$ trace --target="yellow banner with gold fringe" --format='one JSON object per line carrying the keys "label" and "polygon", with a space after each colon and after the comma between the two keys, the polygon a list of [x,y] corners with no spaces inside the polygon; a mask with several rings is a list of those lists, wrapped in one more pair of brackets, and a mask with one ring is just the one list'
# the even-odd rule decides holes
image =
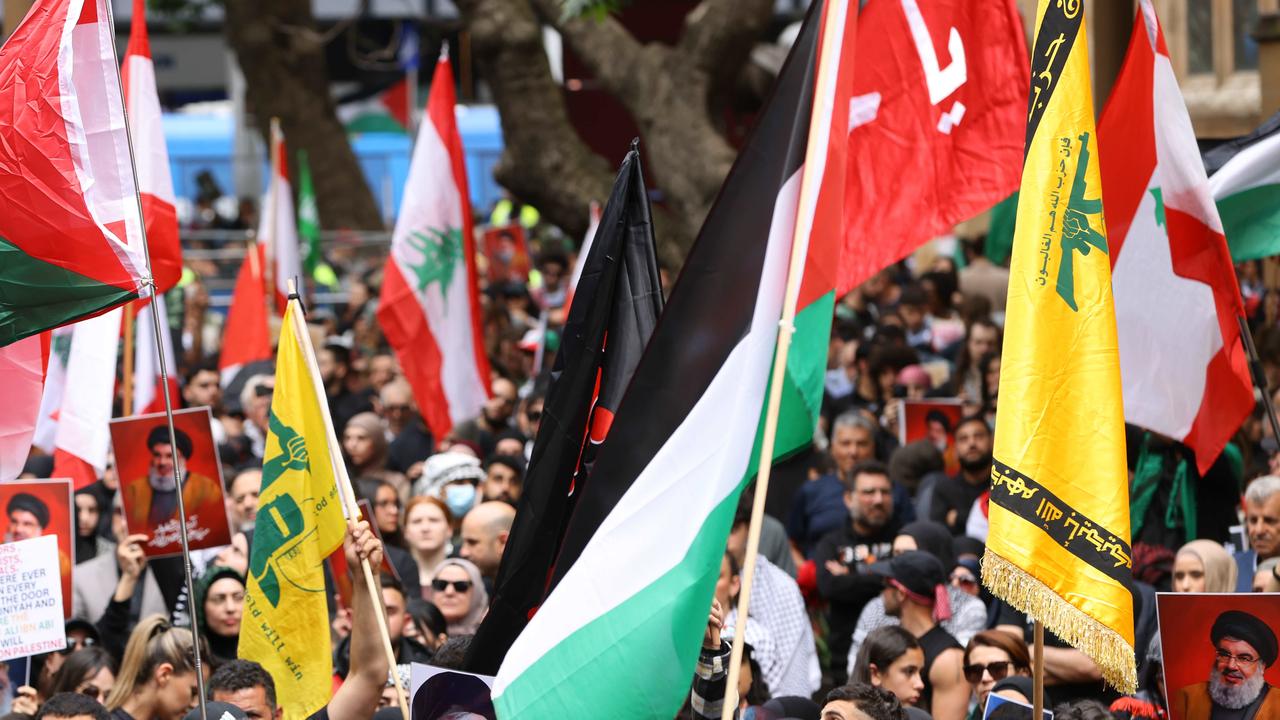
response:
{"label": "yellow banner with gold fringe", "polygon": [[1129,508],[1120,365],[1100,178],[1083,3],[1079,0],[1039,0],[1033,55],[1025,156],[1011,265],[990,500],[990,527],[982,579],[994,593],[1093,659],[1109,684],[1128,694],[1136,688]]}

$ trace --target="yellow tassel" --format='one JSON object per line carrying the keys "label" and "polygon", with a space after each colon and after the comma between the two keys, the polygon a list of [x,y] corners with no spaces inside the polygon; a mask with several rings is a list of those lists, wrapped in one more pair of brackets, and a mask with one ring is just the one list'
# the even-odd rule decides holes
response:
{"label": "yellow tassel", "polygon": [[1024,614],[1043,623],[1046,628],[1093,660],[1100,668],[1105,681],[1123,694],[1136,693],[1137,683],[1134,648],[1115,631],[1064,600],[1047,586],[1019,567],[987,549],[982,562],[982,581],[996,595]]}

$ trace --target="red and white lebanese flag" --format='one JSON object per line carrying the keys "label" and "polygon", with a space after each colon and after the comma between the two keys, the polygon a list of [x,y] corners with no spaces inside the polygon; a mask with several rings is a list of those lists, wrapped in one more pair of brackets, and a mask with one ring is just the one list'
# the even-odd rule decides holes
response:
{"label": "red and white lebanese flag", "polygon": [[56,328],[41,335],[42,342],[48,342],[47,357],[44,373],[44,381],[32,444],[50,455],[54,451],[60,410],[63,396],[65,392],[67,367],[75,324]]}
{"label": "red and white lebanese flag", "polygon": [[876,61],[858,63],[849,111],[850,148],[844,246],[836,283],[841,295],[920,246],[1018,190],[1023,162],[1029,70],[1027,44],[1014,0],[871,0],[860,13],[857,42],[859,55]]}
{"label": "red and white lebanese flag", "polygon": [[237,277],[225,325],[223,329],[222,348],[219,358],[220,383],[225,387],[229,384],[244,365],[257,361],[272,359],[271,339],[269,330],[266,281],[263,271],[266,263],[265,248],[255,243],[246,253]]}
{"label": "red and white lebanese flag", "polygon": [[42,394],[48,350],[48,333],[29,337],[0,348],[0,378],[4,378],[6,412],[0,414],[0,483],[16,479],[21,472],[32,446]]}
{"label": "red and white lebanese flag", "polygon": [[454,85],[449,61],[444,55],[437,62],[424,117],[421,123],[386,266],[377,317],[412,387],[423,416],[435,437],[444,437],[455,423],[477,416],[489,395],[489,367],[482,340],[472,220],[461,140],[456,126]]}
{"label": "red and white lebanese flag", "polygon": [[161,337],[170,395],[174,404],[178,403],[179,386],[176,375],[177,366],[169,330],[164,296],[157,293],[150,302],[139,307],[134,324],[135,338],[135,359],[133,371],[133,413],[138,414],[165,412],[164,393],[159,367],[154,328],[151,313],[158,311],[162,328]]}
{"label": "red and white lebanese flag", "polygon": [[257,237],[259,244],[265,248],[265,254],[271,260],[270,279],[274,286],[274,297],[278,314],[283,318],[288,292],[288,280],[294,279],[301,283],[302,279],[301,258],[292,190],[289,178],[285,139],[277,124],[273,123],[271,130],[272,139],[271,150],[274,154],[272,165],[273,173],[267,192],[262,202],[262,213]]}
{"label": "red and white lebanese flag", "polygon": [[37,0],[0,51],[0,188],[0,247],[5,259],[0,266],[0,346],[93,315],[148,293],[139,215],[107,0]]}
{"label": "red and white lebanese flag", "polygon": [[1103,194],[1107,214],[1126,421],[1179,440],[1193,449],[1201,473],[1208,469],[1254,406],[1254,397],[1237,319],[1243,315],[1242,303],[1220,219],[1206,177],[1190,119],[1171,64],[1166,44],[1150,0],[1143,0],[1126,59],[1098,125]]}
{"label": "red and white lebanese flag", "polygon": [[173,288],[180,278],[182,269],[181,251],[174,193],[167,150],[161,123],[161,112],[156,86],[154,65],[151,56],[146,23],[146,0],[134,0],[130,36],[121,71],[125,101],[128,113],[137,169],[138,187],[142,206],[152,270],[158,292],[163,293]]}
{"label": "red and white lebanese flag", "polygon": [[53,477],[71,477],[76,490],[93,483],[105,471],[110,442],[109,427],[115,390],[117,354],[123,309],[116,308],[106,313],[77,323],[73,331],[55,437]]}

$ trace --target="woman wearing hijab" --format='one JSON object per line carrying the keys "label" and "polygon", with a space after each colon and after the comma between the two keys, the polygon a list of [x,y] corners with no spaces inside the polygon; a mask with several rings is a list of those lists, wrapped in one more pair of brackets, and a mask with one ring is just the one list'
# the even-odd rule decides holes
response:
{"label": "woman wearing hijab", "polygon": [[474,634],[488,608],[488,597],[478,568],[468,560],[454,558],[445,560],[438,566],[432,582],[432,600],[444,616],[448,624],[447,632],[449,637]]}
{"label": "woman wearing hijab", "polygon": [[1176,555],[1174,564],[1172,588],[1174,592],[1186,593],[1197,592],[1224,593],[1235,592],[1238,569],[1233,557],[1218,543],[1208,540],[1194,540],[1180,547]]}
{"label": "woman wearing hijab", "polygon": [[[913,550],[924,551],[939,559],[948,571],[956,566],[952,535],[946,527],[940,523],[929,521],[917,521],[903,527],[894,541],[892,551],[895,556]],[[987,623],[987,611],[983,601],[950,584],[946,587],[953,616],[940,622],[941,626],[963,646],[978,632],[984,629]],[[858,619],[848,660],[850,669],[854,666],[860,645],[871,631],[884,626],[900,624],[898,618],[886,615],[882,596],[878,596],[867,603]]]}
{"label": "woman wearing hijab", "polygon": [[212,665],[216,667],[237,657],[237,648],[244,608],[245,588],[244,578],[235,569],[215,565],[210,567],[196,583],[195,594],[201,635],[207,640],[212,656]]}

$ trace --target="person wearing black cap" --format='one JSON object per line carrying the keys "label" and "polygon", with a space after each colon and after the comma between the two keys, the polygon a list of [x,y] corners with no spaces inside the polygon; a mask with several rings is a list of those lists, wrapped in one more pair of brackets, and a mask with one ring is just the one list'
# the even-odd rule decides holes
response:
{"label": "person wearing black cap", "polygon": [[941,561],[928,553],[916,550],[904,552],[887,561],[877,562],[871,566],[871,572],[881,577],[886,584],[882,594],[886,613],[899,618],[903,628],[915,635],[924,653],[924,664],[921,671],[925,686],[917,706],[928,711],[938,720],[961,720],[966,713],[970,689],[963,676],[963,648],[938,622],[951,616],[950,602],[946,589],[946,575]]}
{"label": "person wearing black cap", "polygon": [[1179,691],[1176,703],[1184,720],[1274,720],[1280,717],[1280,693],[1272,694],[1264,676],[1265,671],[1276,662],[1278,650],[1276,634],[1264,621],[1253,615],[1239,610],[1228,610],[1219,615],[1210,629],[1210,638],[1216,650],[1208,681],[1185,687]]}
{"label": "person wearing black cap", "polygon": [[174,462],[179,462],[185,474],[182,483],[185,509],[189,517],[197,515],[202,518],[214,517],[226,511],[218,482],[206,476],[187,470],[186,465],[194,449],[192,438],[179,428],[175,433],[177,443],[176,454],[170,443],[168,427],[159,423],[148,433],[146,443],[151,456],[147,474],[122,483],[121,487],[129,528],[137,532],[156,527],[174,519],[177,507],[177,495],[174,474]]}

